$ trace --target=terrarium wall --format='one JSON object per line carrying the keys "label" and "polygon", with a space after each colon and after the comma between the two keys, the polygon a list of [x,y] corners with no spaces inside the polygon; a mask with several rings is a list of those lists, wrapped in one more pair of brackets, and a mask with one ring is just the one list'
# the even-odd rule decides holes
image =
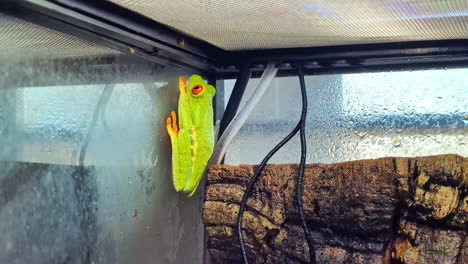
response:
{"label": "terrarium wall", "polygon": [[[148,63],[70,36],[15,19],[0,17],[2,23],[10,23],[11,27],[1,27],[0,34],[11,41],[17,41],[9,53],[2,53],[0,79],[0,263],[202,263],[204,239],[201,218],[201,195],[199,191],[191,200],[174,192],[171,181],[170,143],[166,132],[165,121],[171,110],[176,110],[178,97],[177,76],[193,74],[181,69]],[[27,53],[20,51],[21,44],[31,49]],[[34,40],[43,41],[40,45],[32,45]],[[43,34],[49,34],[48,38],[40,39]],[[37,55],[33,47],[37,47]]]}
{"label": "terrarium wall", "polygon": [[[306,80],[309,108],[306,127],[308,150],[307,163],[333,163],[354,160],[393,156],[411,157],[444,154],[457,154],[468,157],[468,92],[468,69],[440,69],[434,70],[307,76]],[[298,77],[276,78],[228,150],[225,161],[228,164],[258,164],[270,149],[290,132],[300,119],[301,101]],[[271,159],[271,163],[298,163],[300,158],[299,137],[296,136]],[[248,84],[245,99],[258,83],[258,78]],[[232,90],[233,81],[226,81],[226,98]]]}

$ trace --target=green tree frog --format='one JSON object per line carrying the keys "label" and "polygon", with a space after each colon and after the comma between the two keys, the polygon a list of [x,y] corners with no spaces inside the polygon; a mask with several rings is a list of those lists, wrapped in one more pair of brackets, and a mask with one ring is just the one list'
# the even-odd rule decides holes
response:
{"label": "green tree frog", "polygon": [[179,87],[180,93],[178,105],[178,127],[176,113],[172,111],[171,116],[167,118],[166,123],[167,130],[171,140],[172,150],[172,170],[173,184],[176,191],[185,193],[190,197],[194,194],[200,182],[212,153],[214,145],[214,135],[213,112],[212,100],[216,92],[215,87],[204,82],[201,76],[196,75],[192,75],[187,83],[184,77],[179,77]]}

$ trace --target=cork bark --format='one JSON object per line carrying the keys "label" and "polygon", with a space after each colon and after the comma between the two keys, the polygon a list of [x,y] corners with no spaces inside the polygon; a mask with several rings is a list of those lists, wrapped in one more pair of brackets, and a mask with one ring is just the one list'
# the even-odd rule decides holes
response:
{"label": "cork bark", "polygon": [[[344,264],[400,263],[415,264],[463,264],[468,263],[467,221],[468,217],[468,159],[457,155],[442,155],[416,158],[385,158],[347,162],[335,164],[308,164],[305,171],[303,200],[307,220],[310,227],[318,264]],[[298,164],[267,165],[253,193],[252,198],[248,200],[243,227],[248,254],[251,263],[307,263],[308,250],[295,205],[295,181],[298,169]],[[215,165],[209,169],[203,218],[208,236],[208,247],[212,263],[242,263],[235,225],[239,206],[246,184],[253,175],[256,166],[244,165],[239,166]]]}

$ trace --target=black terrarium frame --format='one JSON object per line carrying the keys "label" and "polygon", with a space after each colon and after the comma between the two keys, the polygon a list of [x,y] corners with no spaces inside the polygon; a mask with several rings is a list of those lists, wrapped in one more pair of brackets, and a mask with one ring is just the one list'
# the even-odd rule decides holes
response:
{"label": "black terrarium frame", "polygon": [[217,80],[237,78],[246,66],[252,73],[251,77],[259,77],[268,63],[275,63],[279,70],[277,76],[297,75],[293,63],[300,62],[304,65],[305,75],[337,73],[387,71],[392,70],[425,69],[439,67],[449,68],[468,65],[468,40],[421,41],[392,43],[351,45],[302,48],[262,49],[243,51],[227,51],[202,40],[193,38],[118,5],[108,1],[78,0],[5,0],[3,12],[31,22],[86,39],[153,62],[187,68],[209,76],[215,75]]}

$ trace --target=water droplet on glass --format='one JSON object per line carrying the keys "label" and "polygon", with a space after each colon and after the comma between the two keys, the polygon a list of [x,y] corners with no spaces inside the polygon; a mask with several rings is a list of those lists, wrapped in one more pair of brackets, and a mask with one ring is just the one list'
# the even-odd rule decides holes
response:
{"label": "water droplet on glass", "polygon": [[401,137],[397,136],[398,137],[395,137],[392,141],[393,146],[395,147],[399,147],[401,144]]}
{"label": "water droplet on glass", "polygon": [[365,137],[367,134],[367,132],[362,131],[358,133],[359,138],[361,138],[361,139]]}

